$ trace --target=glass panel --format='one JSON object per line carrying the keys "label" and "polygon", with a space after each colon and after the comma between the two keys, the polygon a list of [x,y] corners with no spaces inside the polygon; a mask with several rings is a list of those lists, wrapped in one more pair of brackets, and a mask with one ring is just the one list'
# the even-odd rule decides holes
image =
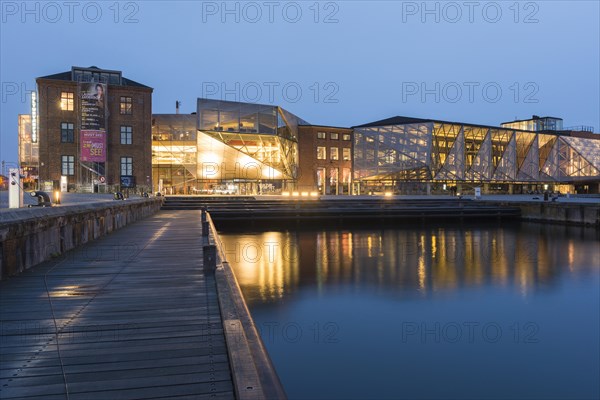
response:
{"label": "glass panel", "polygon": [[204,130],[219,130],[219,113],[217,109],[204,109],[200,110],[200,114],[199,129]]}
{"label": "glass panel", "polygon": [[239,131],[245,133],[258,133],[258,114],[255,106],[251,107],[242,105],[240,113],[240,120]]}
{"label": "glass panel", "polygon": [[277,112],[275,107],[260,106],[262,107],[258,110],[259,126],[259,132],[266,134],[274,134],[277,132],[278,120]]}
{"label": "glass panel", "polygon": [[229,132],[239,132],[239,127],[240,105],[237,103],[221,102],[221,106],[219,110],[219,122],[218,126],[220,131]]}

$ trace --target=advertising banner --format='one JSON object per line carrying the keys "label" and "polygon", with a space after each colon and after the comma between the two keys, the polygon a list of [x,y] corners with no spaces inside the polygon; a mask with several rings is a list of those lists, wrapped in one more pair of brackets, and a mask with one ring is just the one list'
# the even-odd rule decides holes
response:
{"label": "advertising banner", "polygon": [[107,85],[102,83],[88,82],[79,84],[80,106],[80,160],[84,162],[94,162],[101,163],[106,162],[106,133]]}
{"label": "advertising banner", "polygon": [[100,83],[80,83],[80,95],[81,105],[80,109],[81,113],[80,120],[81,126],[81,130],[100,130],[105,131],[106,113],[106,101],[107,85]]}
{"label": "advertising banner", "polygon": [[104,131],[86,130],[81,130],[80,141],[81,150],[80,155],[81,153],[80,160],[86,162],[106,162],[106,134]]}

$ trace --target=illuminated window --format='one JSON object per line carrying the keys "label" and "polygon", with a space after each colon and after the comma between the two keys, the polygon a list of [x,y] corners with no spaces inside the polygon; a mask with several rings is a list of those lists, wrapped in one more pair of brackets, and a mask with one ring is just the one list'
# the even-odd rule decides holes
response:
{"label": "illuminated window", "polygon": [[338,180],[338,175],[339,171],[338,168],[331,168],[329,169],[329,173],[330,185],[332,185],[333,186],[337,184]]}
{"label": "illuminated window", "polygon": [[330,139],[333,140],[339,140],[339,134],[337,133],[330,133]]}
{"label": "illuminated window", "polygon": [[326,160],[326,147],[322,146],[318,146],[317,149],[317,159],[320,160]]}
{"label": "illuminated window", "polygon": [[317,132],[317,138],[320,139],[326,139],[326,133],[324,132]]}
{"label": "illuminated window", "polygon": [[343,168],[342,171],[342,182],[345,183],[350,183],[351,181],[351,172],[350,168]]}
{"label": "illuminated window", "polygon": [[61,110],[66,111],[73,111],[74,109],[74,93],[72,92],[61,92],[61,99],[60,106]]}
{"label": "illuminated window", "polygon": [[325,168],[317,168],[316,176],[317,180],[317,186],[320,188],[324,185],[325,181]]}
{"label": "illuminated window", "polygon": [[132,144],[132,127],[130,126],[121,126],[120,129],[120,142],[121,144],[130,145]]}
{"label": "illuminated window", "polygon": [[131,97],[120,97],[120,114],[123,115],[132,115],[132,106],[133,102]]}
{"label": "illuminated window", "polygon": [[343,153],[342,156],[344,161],[348,161],[351,160],[351,149],[349,148],[344,148],[342,149]]}
{"label": "illuminated window", "polygon": [[351,139],[351,135],[349,134],[343,134],[343,140],[346,141],[350,141]]}
{"label": "illuminated window", "polygon": [[331,147],[330,150],[330,159],[333,160],[339,160],[339,149],[336,147]]}
{"label": "illuminated window", "polygon": [[74,123],[62,122],[61,125],[61,142],[64,143],[73,143],[74,141]]}
{"label": "illuminated window", "polygon": [[74,175],[74,164],[75,166],[74,156],[70,155],[63,155],[61,158],[62,163],[61,171],[62,175],[66,176],[70,176]]}

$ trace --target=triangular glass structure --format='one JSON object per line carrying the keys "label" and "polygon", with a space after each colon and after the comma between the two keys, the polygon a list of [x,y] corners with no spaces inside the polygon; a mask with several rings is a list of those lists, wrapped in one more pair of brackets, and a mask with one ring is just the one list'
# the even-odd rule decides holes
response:
{"label": "triangular glass structure", "polygon": [[472,180],[487,180],[491,179],[492,172],[491,153],[492,146],[491,135],[489,132],[485,137],[473,162],[471,168],[468,173],[467,179]]}
{"label": "triangular glass structure", "polygon": [[517,177],[517,181],[535,181],[539,180],[539,158],[538,135],[533,135],[533,140],[529,143],[529,147],[523,160],[519,166]]}
{"label": "triangular glass structure", "polygon": [[476,159],[480,149],[485,139],[488,135],[489,129],[480,127],[465,126],[463,130],[464,135],[465,147],[465,170],[469,171]]}
{"label": "triangular glass structure", "polygon": [[[560,141],[556,136],[551,140],[547,141],[544,146],[540,148],[540,155],[544,154],[543,155],[545,162],[540,171],[540,175],[542,179],[549,180],[560,181],[559,154]],[[540,157],[540,161],[543,159]]]}
{"label": "triangular glass structure", "polygon": [[435,179],[440,180],[464,180],[464,148],[465,144],[463,131],[461,129],[449,153],[448,154],[442,167],[436,175]]}
{"label": "triangular glass structure", "polygon": [[494,173],[493,178],[494,180],[503,181],[510,181],[515,180],[516,176],[517,169],[516,150],[516,136],[513,134],[508,144],[505,149],[503,154]]}
{"label": "triangular glass structure", "polygon": [[[443,167],[446,163],[452,148],[454,148],[455,141],[462,130],[462,127],[458,125],[448,124],[443,123],[441,124],[434,124],[432,143],[432,160],[431,167],[433,175],[436,175]],[[464,148],[464,139],[462,148]]]}

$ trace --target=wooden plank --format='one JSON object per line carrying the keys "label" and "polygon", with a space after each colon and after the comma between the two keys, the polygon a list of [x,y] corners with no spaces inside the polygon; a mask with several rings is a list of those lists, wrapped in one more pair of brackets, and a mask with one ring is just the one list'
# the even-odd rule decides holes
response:
{"label": "wooden plank", "polygon": [[202,268],[202,245],[200,215],[198,211],[163,212],[134,224],[26,272],[20,276],[0,283],[0,399],[40,399],[65,398],[62,363],[71,399],[196,398],[233,398],[233,385],[223,326],[214,279],[205,277]]}

